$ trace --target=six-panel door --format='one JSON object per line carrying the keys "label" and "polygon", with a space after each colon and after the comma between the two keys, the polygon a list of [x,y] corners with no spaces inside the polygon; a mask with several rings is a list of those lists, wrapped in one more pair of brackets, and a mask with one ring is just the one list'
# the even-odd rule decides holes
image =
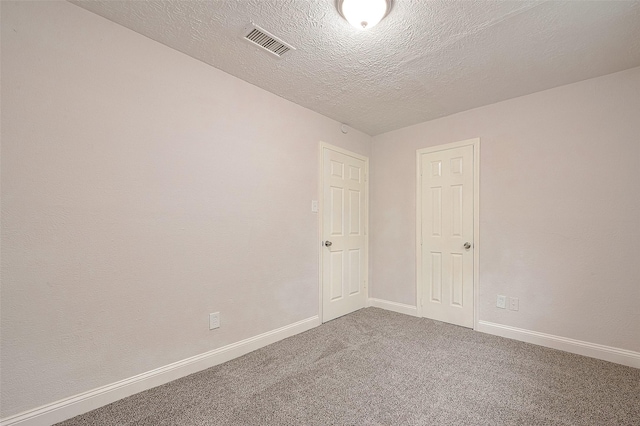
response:
{"label": "six-panel door", "polygon": [[366,240],[365,227],[366,223],[365,164],[363,160],[323,147],[323,241],[327,244],[322,247],[323,289],[323,318],[324,322],[349,313],[364,307],[366,302]]}
{"label": "six-panel door", "polygon": [[473,327],[473,279],[474,193],[473,146],[469,145],[425,154],[421,154],[421,185],[422,303],[424,316],[429,318],[467,327]]}

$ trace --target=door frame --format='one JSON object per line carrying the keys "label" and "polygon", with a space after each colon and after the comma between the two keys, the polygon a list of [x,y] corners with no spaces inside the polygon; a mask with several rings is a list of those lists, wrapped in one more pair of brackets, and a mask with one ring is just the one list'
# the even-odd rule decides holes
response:
{"label": "door frame", "polygon": [[365,217],[364,224],[365,241],[364,260],[365,265],[364,272],[365,307],[369,306],[369,224],[369,157],[320,141],[318,150],[319,154],[318,205],[318,236],[317,243],[319,247],[318,254],[318,267],[319,281],[318,285],[319,305],[319,314],[320,324],[324,323],[323,312],[323,255],[324,241],[323,237],[324,195],[323,191],[324,179],[323,173],[324,169],[324,149],[328,149],[364,161],[365,165],[365,171],[364,175],[365,183],[365,206],[364,213]]}
{"label": "door frame", "polygon": [[474,174],[473,178],[474,186],[474,208],[473,221],[474,225],[473,242],[474,246],[473,257],[473,265],[474,269],[473,278],[473,329],[477,331],[478,325],[479,270],[480,239],[479,238],[479,219],[480,150],[480,137],[416,150],[416,268],[416,297],[417,317],[424,317],[423,300],[422,277],[423,273],[422,268],[422,247],[421,243],[422,225],[422,202],[421,155],[456,148],[473,145],[473,153]]}

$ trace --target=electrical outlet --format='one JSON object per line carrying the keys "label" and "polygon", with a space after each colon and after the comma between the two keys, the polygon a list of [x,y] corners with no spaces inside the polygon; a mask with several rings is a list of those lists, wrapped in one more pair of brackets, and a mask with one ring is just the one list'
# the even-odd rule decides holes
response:
{"label": "electrical outlet", "polygon": [[317,200],[312,200],[311,205],[311,211],[315,213],[317,213],[319,210],[319,205]]}
{"label": "electrical outlet", "polygon": [[502,295],[498,295],[497,298],[497,302],[496,306],[501,309],[506,309],[506,296]]}
{"label": "electrical outlet", "polygon": [[209,318],[209,328],[210,330],[215,329],[220,327],[220,315],[219,311],[214,313],[210,313]]}
{"label": "electrical outlet", "polygon": [[514,297],[510,297],[509,300],[509,310],[516,311],[520,310],[519,309],[519,299]]}

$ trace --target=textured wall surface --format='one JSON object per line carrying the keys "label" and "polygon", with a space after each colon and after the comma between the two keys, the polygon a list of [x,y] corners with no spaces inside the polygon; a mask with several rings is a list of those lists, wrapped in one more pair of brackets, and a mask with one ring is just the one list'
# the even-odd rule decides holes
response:
{"label": "textured wall surface", "polygon": [[[219,0],[187,1],[181,0],[105,1],[73,1],[78,5],[290,100],[373,135],[522,95],[634,67],[640,66],[640,1],[495,1],[395,0],[391,13],[375,27],[365,31],[356,30],[337,13],[334,0]],[[252,21],[298,49],[279,60],[259,51],[241,39],[243,30]]]}
{"label": "textured wall surface", "polygon": [[[1,405],[0,418],[145,371],[318,314],[317,216],[310,212],[310,199],[317,199],[317,145],[320,140],[369,155],[371,138],[354,130],[343,136],[337,123],[65,2],[2,2],[1,54],[2,118]],[[482,137],[481,268],[481,319],[638,351],[639,247],[640,69],[636,69],[508,101],[378,136],[372,152],[372,285],[375,298],[415,304],[415,149],[473,137]],[[344,102],[321,59],[309,63],[319,71],[286,81],[315,104],[326,98],[338,105]],[[340,56],[347,62],[338,74],[348,98],[357,85],[374,87],[365,75],[355,83],[348,79],[385,60],[387,56]],[[377,99],[391,116],[417,120],[429,105],[416,106],[405,86],[398,85],[398,98],[382,93]],[[350,108],[380,129],[400,123],[376,116],[371,98],[354,96],[359,105]],[[494,308],[496,293],[520,297],[519,313]],[[342,53],[370,49],[373,42],[363,35],[336,42],[347,43]],[[490,3],[491,16],[514,13],[519,4]],[[625,32],[594,32],[605,48]],[[208,312],[221,311],[222,328],[208,331]],[[284,60],[264,67],[245,64],[267,74],[288,63]],[[321,15],[312,15],[316,36],[323,35]],[[168,27],[169,40],[183,38],[178,25]],[[461,92],[470,88],[454,77],[450,85]],[[404,75],[398,65],[390,65],[386,76]],[[451,50],[471,49],[463,37]],[[426,56],[406,72],[416,74]],[[121,2],[121,7],[137,7],[138,2]],[[246,2],[219,2],[226,8]],[[235,46],[238,55],[252,48]],[[555,63],[565,71],[562,54]],[[627,57],[614,52],[624,66]]]}
{"label": "textured wall surface", "polygon": [[[311,212],[310,201],[318,198],[318,143],[322,140],[368,156],[371,138],[354,130],[343,136],[337,123],[66,2],[2,2],[2,133],[1,406],[0,418],[100,386],[307,318],[318,314],[318,276],[317,215]],[[208,313],[220,310],[222,328],[209,332]]]}
{"label": "textured wall surface", "polygon": [[[638,254],[640,246],[640,67],[626,71],[526,96],[410,127],[375,137],[372,152],[371,233],[372,297],[414,305],[416,302],[415,249],[416,149],[477,137],[481,137],[480,202],[480,268],[479,319],[487,321],[640,352],[640,295]],[[495,308],[497,293],[520,298],[519,312]]]}

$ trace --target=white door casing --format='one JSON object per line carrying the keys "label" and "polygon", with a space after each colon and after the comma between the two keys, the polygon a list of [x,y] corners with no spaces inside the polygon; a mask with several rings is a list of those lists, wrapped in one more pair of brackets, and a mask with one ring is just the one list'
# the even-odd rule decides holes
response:
{"label": "white door casing", "polygon": [[478,269],[478,228],[479,138],[452,144],[418,150],[417,223],[417,290],[419,315],[433,319],[472,328],[475,324],[476,286]]}
{"label": "white door casing", "polygon": [[368,158],[327,144],[321,144],[322,201],[321,208],[321,305],[322,321],[325,322],[365,307],[367,302],[368,244],[367,234],[368,206],[367,186]]}

